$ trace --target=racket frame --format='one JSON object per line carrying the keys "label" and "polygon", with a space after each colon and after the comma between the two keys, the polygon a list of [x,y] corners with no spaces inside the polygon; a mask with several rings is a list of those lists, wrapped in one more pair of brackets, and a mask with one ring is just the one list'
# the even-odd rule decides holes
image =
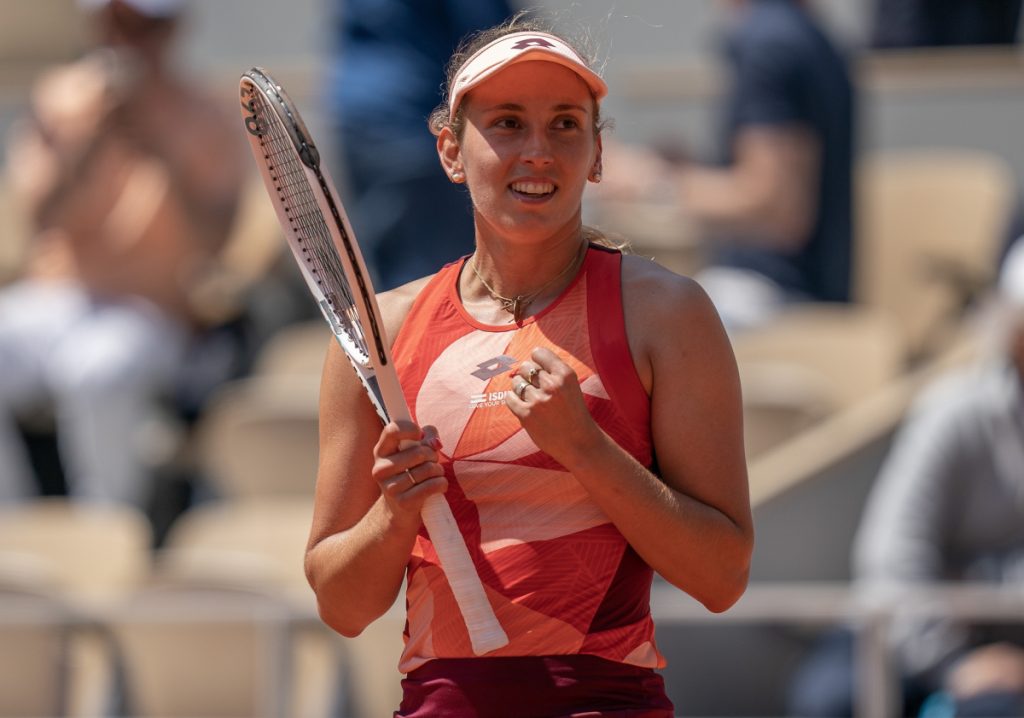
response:
{"label": "racket frame", "polygon": [[[289,246],[302,271],[305,281],[383,423],[393,420],[411,420],[411,414],[392,362],[389,345],[371,281],[349,221],[310,134],[294,105],[282,87],[262,68],[254,67],[242,75],[240,82],[242,114],[253,154]],[[333,241],[334,252],[341,262],[358,317],[369,323],[369,335],[363,334],[367,352],[349,337],[316,276],[303,258],[304,252],[274,175],[262,159],[267,157],[256,115],[254,95],[257,91],[269,104],[269,109],[277,114],[300,161],[308,183],[319,190],[312,193]],[[494,613],[449,505],[443,496],[433,495],[424,502],[422,517],[465,622],[474,654],[483,655],[507,645],[509,640]]]}
{"label": "racket frame", "polygon": [[[355,286],[349,286],[358,316],[366,319],[370,330],[365,339],[368,351],[356,345],[347,334],[308,263],[302,259],[304,249],[282,200],[272,202],[286,239],[299,265],[304,278],[324,317],[367,391],[376,411],[384,423],[394,420],[411,420],[411,415],[394,370],[380,312],[365,263],[354,239],[354,234],[328,173],[321,164],[319,151],[285,90],[260,68],[252,68],[241,77],[240,90],[244,120],[253,153],[264,153],[252,103],[252,92],[259,91],[270,104],[270,109],[278,114],[300,160],[309,183],[321,190],[312,193],[325,220],[330,217],[334,223],[326,222],[346,277],[355,279]],[[278,193],[277,179],[263,162],[256,162],[268,193]],[[356,355],[366,356],[366,362],[355,359]]]}

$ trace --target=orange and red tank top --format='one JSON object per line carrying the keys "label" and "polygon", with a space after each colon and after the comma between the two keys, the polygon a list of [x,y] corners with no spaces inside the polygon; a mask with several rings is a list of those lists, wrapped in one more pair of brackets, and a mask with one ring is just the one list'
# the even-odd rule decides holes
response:
{"label": "orange and red tank top", "polygon": [[[575,370],[589,410],[601,428],[644,466],[652,466],[649,399],[640,381],[627,344],[621,297],[621,253],[591,244],[578,276],[549,307],[519,324],[492,326],[478,322],[464,310],[456,289],[464,260],[445,266],[423,289],[406,319],[393,347],[394,362],[415,422],[437,427],[442,442],[441,459],[449,484],[447,497],[492,605],[511,642],[488,656],[547,656],[587,654],[641,667],[662,667],[665,662],[655,646],[649,600],[653,573],[568,470],[540,451],[503,401],[512,386],[511,371],[539,345],[550,349]],[[435,658],[473,657],[466,629],[427,533],[420,531],[407,571],[407,626],[400,670],[407,673]]]}

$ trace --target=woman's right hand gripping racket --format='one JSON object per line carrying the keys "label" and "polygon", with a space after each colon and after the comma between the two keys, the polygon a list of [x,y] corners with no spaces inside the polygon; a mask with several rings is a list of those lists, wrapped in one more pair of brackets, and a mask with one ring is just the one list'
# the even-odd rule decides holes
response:
{"label": "woman's right hand gripping racket", "polygon": [[[312,294],[337,339],[349,359],[382,421],[409,419],[410,414],[396,374],[371,283],[359,249],[342,206],[326,172],[320,165],[320,156],[298,112],[282,88],[262,69],[254,68],[243,74],[240,81],[241,109],[251,148],[284,233]],[[467,626],[474,653],[480,656],[508,644],[508,639],[492,609],[448,503],[442,496],[434,495],[423,506],[422,517]]]}

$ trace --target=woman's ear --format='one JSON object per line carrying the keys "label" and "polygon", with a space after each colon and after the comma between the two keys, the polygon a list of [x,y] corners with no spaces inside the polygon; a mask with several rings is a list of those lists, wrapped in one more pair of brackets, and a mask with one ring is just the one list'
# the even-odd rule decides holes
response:
{"label": "woman's ear", "polygon": [[592,165],[591,171],[588,176],[588,180],[595,183],[599,183],[602,177],[603,163],[602,156],[603,148],[601,135],[598,135],[596,141],[596,154],[595,159]]}
{"label": "woman's ear", "polygon": [[465,183],[465,176],[461,160],[461,152],[457,138],[449,127],[443,127],[439,133],[437,139],[437,150],[442,167],[453,183]]}

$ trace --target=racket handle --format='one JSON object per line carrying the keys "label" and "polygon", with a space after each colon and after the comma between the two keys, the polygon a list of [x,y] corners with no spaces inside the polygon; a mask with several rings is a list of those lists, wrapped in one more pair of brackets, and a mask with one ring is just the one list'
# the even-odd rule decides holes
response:
{"label": "racket handle", "polygon": [[421,514],[425,526],[437,553],[443,570],[465,621],[475,656],[483,655],[508,644],[509,640],[494,613],[449,505],[442,495],[433,495],[425,502]]}

